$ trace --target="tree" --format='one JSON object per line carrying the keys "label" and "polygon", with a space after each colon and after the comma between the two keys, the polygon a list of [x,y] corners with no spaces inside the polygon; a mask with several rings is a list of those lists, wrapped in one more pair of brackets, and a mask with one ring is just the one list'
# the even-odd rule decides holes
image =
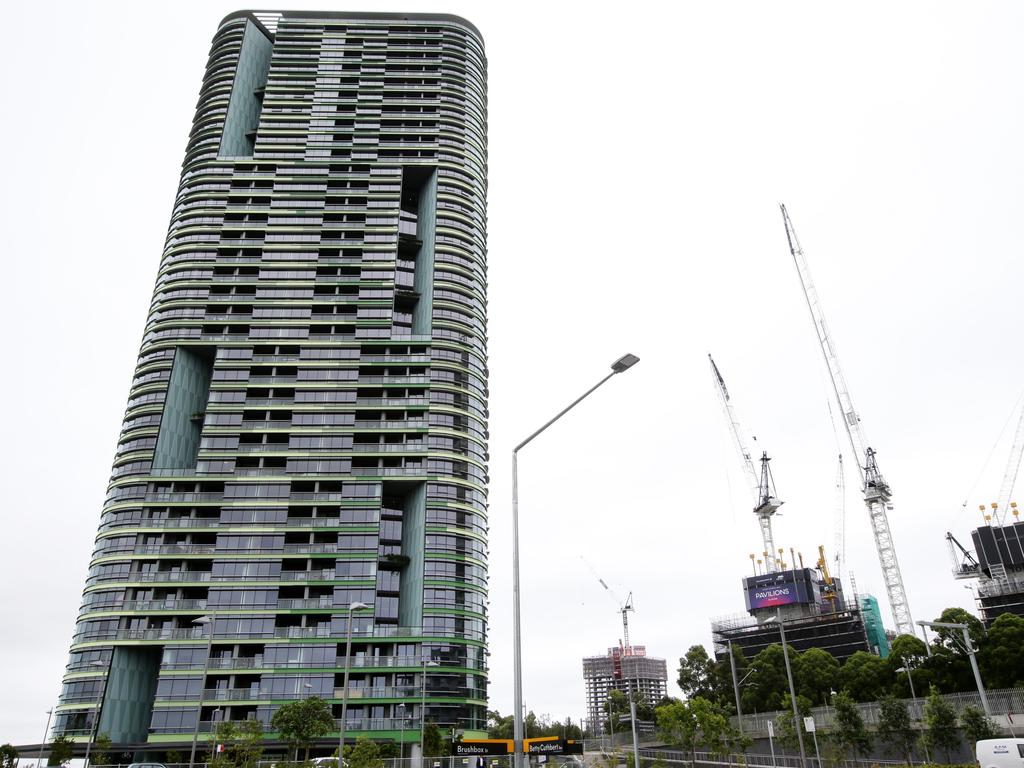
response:
{"label": "tree", "polygon": [[111,760],[112,740],[107,733],[101,733],[97,735],[90,754],[90,764],[98,766],[106,766],[110,764]]}
{"label": "tree", "polygon": [[678,684],[684,695],[689,698],[701,697],[710,700],[714,699],[714,664],[703,645],[693,645],[680,660],[678,672]]}
{"label": "tree", "polygon": [[[748,676],[746,685],[741,694],[742,705],[745,712],[756,711],[770,711],[782,709],[783,698],[788,694],[788,683],[785,668],[783,650],[781,644],[773,644],[760,651],[749,664],[754,669]],[[794,667],[794,677],[799,674],[799,655],[790,645],[788,651]]]}
{"label": "tree", "polygon": [[[218,725],[211,743],[211,753],[208,761],[212,768],[256,768],[263,752],[263,727],[260,721],[253,719],[241,721],[221,721]],[[223,745],[223,751],[217,752],[214,745]]]}
{"label": "tree", "polygon": [[617,730],[621,730],[621,724],[624,715],[628,721],[630,712],[629,703],[629,699],[623,691],[617,689],[613,689],[609,691],[604,704],[604,710],[608,717],[608,719],[605,724],[605,729]]}
{"label": "tree", "polygon": [[960,724],[971,745],[981,740],[997,738],[999,734],[991,721],[984,712],[975,707],[968,705],[963,708],[960,714]]}
{"label": "tree", "polygon": [[[776,719],[778,739],[782,745],[792,749],[798,748],[799,740],[797,728],[803,726],[795,722],[792,710],[792,698],[787,694],[782,697],[780,712]],[[796,700],[798,715],[802,718],[810,715],[811,701],[805,697],[798,695]]]}
{"label": "tree", "polygon": [[832,737],[839,748],[845,753],[853,752],[856,756],[864,756],[870,751],[872,742],[857,705],[847,692],[843,690],[834,697],[833,704],[835,715],[835,728]]}
{"label": "tree", "polygon": [[329,733],[334,727],[334,722],[329,705],[319,696],[311,696],[281,706],[274,714],[270,722],[271,727],[297,756],[300,749],[304,749],[307,761],[311,743]]}
{"label": "tree", "polygon": [[978,654],[979,665],[987,686],[994,688],[1002,688],[1019,687],[1024,685],[1024,655],[1019,652],[1024,646],[1024,617],[1004,612],[992,624]]}
{"label": "tree", "polygon": [[821,648],[811,648],[798,655],[799,659],[794,672],[794,681],[798,696],[803,696],[810,700],[814,706],[823,706],[827,700],[828,692],[835,687],[840,671],[840,665],[831,654]]}
{"label": "tree", "polygon": [[74,742],[62,733],[51,741],[49,755],[48,766],[64,766],[72,760],[74,753]]}
{"label": "tree", "polygon": [[880,712],[877,733],[879,739],[888,746],[891,752],[906,760],[909,765],[912,760],[912,748],[915,738],[908,709],[903,701],[890,694],[879,698]]}
{"label": "tree", "polygon": [[503,716],[496,710],[487,710],[487,726],[489,738],[500,739],[509,739],[513,738],[514,730],[514,715]]}
{"label": "tree", "polygon": [[428,721],[424,727],[423,738],[423,748],[424,756],[431,757],[444,756],[444,741],[440,729],[432,722]]}
{"label": "tree", "polygon": [[19,757],[18,751],[10,743],[6,743],[0,746],[0,768],[16,768]]}
{"label": "tree", "polygon": [[697,724],[688,702],[676,701],[656,708],[655,716],[659,737],[667,744],[689,752],[694,751]]}
{"label": "tree", "polygon": [[933,749],[943,749],[946,755],[946,763],[950,762],[950,756],[951,750],[959,746],[961,742],[957,729],[957,719],[955,709],[939,693],[937,688],[933,686],[924,707],[924,716],[926,728],[923,737],[925,744]]}
{"label": "tree", "polygon": [[349,768],[383,768],[384,762],[380,754],[380,748],[376,743],[364,737],[359,737],[354,744],[345,747],[345,756]]}
{"label": "tree", "polygon": [[855,702],[873,702],[884,693],[889,691],[893,683],[892,673],[885,661],[873,654],[863,651],[858,651],[846,659],[840,671],[839,680],[841,686]]}

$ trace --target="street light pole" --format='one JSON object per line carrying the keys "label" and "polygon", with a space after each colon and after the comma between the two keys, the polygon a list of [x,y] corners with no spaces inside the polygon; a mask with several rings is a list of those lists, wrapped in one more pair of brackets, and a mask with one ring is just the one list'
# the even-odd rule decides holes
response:
{"label": "street light pole", "polygon": [[422,765],[424,761],[424,739],[426,720],[426,670],[428,666],[439,666],[437,662],[430,661],[424,656],[422,660],[421,689],[420,732],[420,764]]}
{"label": "street light pole", "polygon": [[739,734],[742,738],[743,727],[739,688],[737,677],[735,658],[733,653],[732,642],[730,639],[728,642],[728,651],[730,662],[731,673],[734,690],[734,694],[737,713],[737,721]]}
{"label": "street light pole", "polygon": [[399,743],[400,751],[399,759],[401,764],[401,760],[404,759],[404,741],[405,719],[406,705],[403,703],[399,703],[396,708],[396,709],[400,711],[401,720],[400,731],[400,745]]}
{"label": "street light pole", "polygon": [[968,625],[961,623],[917,621],[923,627],[959,629],[963,635],[965,649],[969,656],[971,665],[983,707],[986,716],[991,718],[992,714],[990,706],[977,663],[976,652],[970,640]]}
{"label": "street light pole", "polygon": [[523,768],[523,714],[521,624],[519,548],[518,457],[519,451],[612,377],[627,370],[638,362],[639,358],[631,354],[626,354],[612,364],[610,373],[515,447],[512,456],[513,591],[514,673],[514,764],[516,768]]}
{"label": "street light pole", "polygon": [[192,740],[189,763],[189,768],[194,768],[196,749],[201,718],[202,704],[208,673],[210,658],[212,651],[212,644],[215,626],[214,621],[215,613],[210,615],[197,618],[191,623],[199,625],[209,625],[209,633],[199,693],[197,702],[196,721]]}
{"label": "street light pole", "polygon": [[341,716],[339,726],[338,768],[343,766],[343,754],[347,720],[347,706],[351,653],[352,631],[353,611],[368,608],[367,604],[358,601],[348,604],[347,623],[345,663],[343,677]]}
{"label": "street light pole", "polygon": [[[102,696],[106,686],[106,678],[102,678],[102,684],[98,686],[95,712],[88,742],[87,741],[86,750],[84,758],[84,768],[88,768],[89,764],[90,754],[92,744],[98,736],[98,731],[102,702]],[[101,661],[90,662],[89,666],[98,667],[108,666]]]}
{"label": "street light pole", "polygon": [[[910,688],[911,695],[916,709],[918,705],[916,694],[914,688],[912,677],[912,668],[908,660],[905,657],[904,662],[904,666],[896,670],[897,672],[902,671],[906,671]],[[921,743],[924,750],[926,761],[925,759],[926,764],[930,764],[930,758],[925,740],[921,739]]]}
{"label": "street light pole", "polygon": [[797,705],[796,694],[791,668],[785,636],[784,623],[781,616],[781,608],[777,607],[777,613],[776,618],[779,624],[781,638],[788,681],[790,691],[794,725],[798,738],[801,763],[801,768],[806,768],[806,758],[803,737],[802,725]]}
{"label": "street light pole", "polygon": [[53,712],[52,708],[47,711],[48,717],[46,726],[42,740],[40,744],[40,748],[37,760],[36,768],[42,768],[42,761],[43,753],[47,738],[48,737],[50,724]]}

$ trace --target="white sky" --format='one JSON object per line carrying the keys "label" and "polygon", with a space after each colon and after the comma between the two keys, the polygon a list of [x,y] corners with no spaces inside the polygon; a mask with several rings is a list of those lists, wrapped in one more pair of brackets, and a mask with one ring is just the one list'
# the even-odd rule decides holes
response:
{"label": "white sky", "polygon": [[[616,606],[581,559],[582,554],[621,596],[634,592],[633,640],[669,660],[670,678],[688,645],[710,642],[709,618],[743,611],[739,582],[760,539],[707,368],[706,352],[714,353],[745,423],[771,453],[779,495],[787,501],[775,537],[811,558],[820,542],[832,550],[835,456],[824,372],[776,206],[787,203],[808,256],[859,412],[895,494],[891,522],[914,618],[932,618],[949,605],[970,606],[972,596],[950,577],[944,534],[952,529],[966,542],[977,504],[995,499],[1010,445],[1006,436],[985,462],[1024,384],[1024,363],[1018,349],[1024,240],[1021,77],[1024,6],[1014,3],[488,3],[403,1],[397,10],[453,12],[482,29],[490,58],[491,651],[491,707],[511,712],[510,448],[603,375],[609,362],[629,350],[642,359],[523,452],[521,462],[526,704],[536,712],[577,719],[585,711],[580,659],[615,644],[622,633]],[[5,404],[3,553],[0,557],[0,742],[37,742],[56,699],[211,37],[233,2],[10,4],[0,56],[5,162],[0,219],[6,290],[0,313],[8,338],[0,393]],[[849,477],[847,554],[860,590],[876,593],[888,613],[865,510]],[[396,10],[395,6],[361,2],[347,10]]]}

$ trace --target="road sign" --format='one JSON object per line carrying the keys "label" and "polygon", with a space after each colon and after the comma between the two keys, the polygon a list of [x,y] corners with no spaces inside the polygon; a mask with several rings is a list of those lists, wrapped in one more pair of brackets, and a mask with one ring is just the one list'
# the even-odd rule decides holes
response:
{"label": "road sign", "polygon": [[774,737],[774,728],[773,721],[769,720],[767,722],[767,728],[769,737]]}
{"label": "road sign", "polygon": [[454,755],[460,756],[501,755],[507,755],[513,753],[513,740],[507,739],[486,739],[474,740],[467,739],[454,742]]}
{"label": "road sign", "polygon": [[811,733],[815,733],[815,723],[814,718],[809,716],[810,717],[804,717],[804,727],[806,732]]}

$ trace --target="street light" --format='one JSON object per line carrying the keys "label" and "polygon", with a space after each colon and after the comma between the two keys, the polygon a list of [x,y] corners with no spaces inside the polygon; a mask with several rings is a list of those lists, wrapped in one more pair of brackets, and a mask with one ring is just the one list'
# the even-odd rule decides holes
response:
{"label": "street light", "polygon": [[426,701],[426,671],[427,667],[435,667],[440,666],[438,662],[427,660],[424,655],[422,662],[421,687],[420,736],[420,761],[422,766],[424,755],[424,737],[426,721],[425,713]]}
{"label": "street light", "polygon": [[401,720],[400,750],[400,754],[399,759],[400,761],[404,759],[404,741],[405,719],[406,705],[403,703],[399,703],[396,708],[400,713]]}
{"label": "street light", "polygon": [[728,651],[730,659],[731,674],[732,676],[737,714],[738,731],[741,737],[743,733],[742,713],[740,695],[740,688],[745,680],[758,668],[752,665],[741,679],[737,680],[737,675],[735,659],[732,647],[732,641],[728,640]]}
{"label": "street light", "polygon": [[[992,717],[992,713],[984,686],[981,677],[976,657],[976,652],[970,640],[968,625],[961,623],[916,621],[916,623],[924,627],[958,629],[962,631],[965,649],[969,656],[977,687],[986,717]],[[926,649],[930,656],[930,648],[926,642]]]}
{"label": "street light", "polygon": [[776,616],[767,618],[767,622],[778,621],[788,682],[790,691],[794,725],[798,738],[801,766],[805,768],[806,764],[806,758],[802,730],[796,697],[795,689],[785,635],[784,624],[781,615],[781,608],[777,606]]}
{"label": "street light", "polygon": [[[914,688],[911,672],[912,668],[908,660],[904,658],[904,666],[896,669],[897,673],[906,671],[910,688],[911,695],[916,709],[918,705],[918,702]],[[926,742],[922,738],[921,743],[925,753],[926,763],[930,763],[930,759]]]}
{"label": "street light", "polygon": [[351,652],[353,611],[369,608],[367,604],[356,601],[349,604],[347,618],[347,628],[345,662],[343,680],[341,716],[339,727],[338,768],[343,766],[343,754],[347,720],[347,706]]}
{"label": "street light", "polygon": [[519,547],[518,500],[518,452],[593,392],[615,375],[627,370],[638,362],[639,358],[632,354],[627,354],[612,363],[610,373],[515,447],[512,454],[512,506],[513,552],[514,672],[514,763],[517,768],[523,768],[523,713],[521,631]]}
{"label": "street light", "polygon": [[201,717],[202,705],[209,667],[214,630],[214,614],[202,616],[192,621],[192,623],[200,626],[209,625],[208,640],[197,704],[196,719],[190,753],[189,768],[194,768],[196,749]]}
{"label": "street light", "polygon": [[[98,730],[101,711],[102,695],[105,690],[105,679],[102,684],[97,687],[97,694],[94,718],[92,726],[90,729],[90,737],[87,743],[84,759],[84,768],[88,768],[91,748],[92,744],[98,736]],[[102,661],[96,660],[88,664],[92,667],[101,667],[108,666]]]}
{"label": "street light", "polygon": [[49,732],[50,724],[53,712],[52,708],[47,711],[48,717],[46,727],[44,731],[44,735],[40,744],[40,748],[36,768],[42,768],[42,762],[43,752]]}

